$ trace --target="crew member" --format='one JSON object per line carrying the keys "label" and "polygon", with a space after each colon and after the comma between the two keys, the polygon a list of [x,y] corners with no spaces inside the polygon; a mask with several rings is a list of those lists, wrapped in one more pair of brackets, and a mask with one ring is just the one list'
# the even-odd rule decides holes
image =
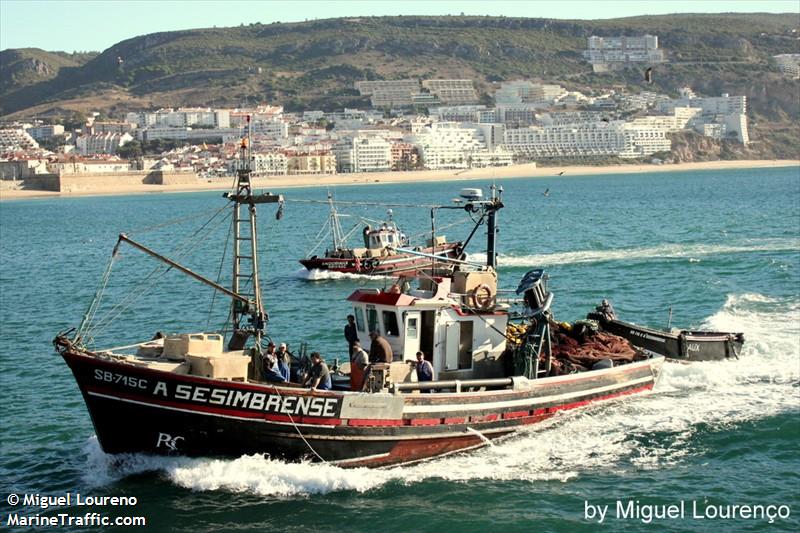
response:
{"label": "crew member", "polygon": [[278,367],[277,355],[275,352],[275,345],[273,342],[269,342],[266,352],[262,354],[262,375],[264,380],[268,382],[282,382],[286,381],[281,374]]}
{"label": "crew member", "polygon": [[279,347],[275,354],[277,365],[277,371],[286,382],[291,381],[290,376],[290,354],[286,343],[280,343]]}
{"label": "crew member", "polygon": [[368,365],[368,356],[361,346],[359,341],[356,341],[353,345],[353,354],[350,360],[350,383],[352,391],[358,391],[362,390],[363,386],[365,371]]}
{"label": "crew member", "polygon": [[303,384],[307,386],[311,389],[326,390],[330,390],[332,387],[330,372],[326,364],[322,359],[321,355],[317,352],[312,352],[310,355],[312,367]]}
{"label": "crew member", "polygon": [[[416,354],[417,363],[416,368],[418,382],[429,382],[434,380],[434,370],[432,365],[429,361],[425,359],[424,353],[419,350]],[[422,391],[425,392],[430,392],[430,388]]]}
{"label": "crew member", "polygon": [[355,322],[355,318],[352,314],[347,316],[348,324],[344,328],[344,336],[348,343],[348,349],[349,357],[352,358],[353,356],[353,347],[354,343],[359,341],[357,330]]}
{"label": "crew member", "polygon": [[370,331],[371,344],[369,354],[369,363],[391,363],[393,360],[393,352],[391,347],[387,340],[381,336],[377,330]]}
{"label": "crew member", "polygon": [[615,320],[616,316],[615,312],[610,302],[606,299],[601,301],[601,305],[596,307],[596,311],[600,313],[606,320]]}

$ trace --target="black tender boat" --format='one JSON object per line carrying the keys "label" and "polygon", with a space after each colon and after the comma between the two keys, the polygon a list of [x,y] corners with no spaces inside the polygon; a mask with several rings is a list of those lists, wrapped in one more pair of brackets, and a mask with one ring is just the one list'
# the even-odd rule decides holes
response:
{"label": "black tender boat", "polygon": [[605,299],[603,303],[596,307],[595,311],[588,314],[587,319],[596,321],[601,330],[625,338],[635,346],[651,353],[661,355],[668,359],[690,362],[722,360],[739,357],[744,341],[743,333],[685,330],[674,328],[668,331],[642,326],[617,319],[611,306]]}

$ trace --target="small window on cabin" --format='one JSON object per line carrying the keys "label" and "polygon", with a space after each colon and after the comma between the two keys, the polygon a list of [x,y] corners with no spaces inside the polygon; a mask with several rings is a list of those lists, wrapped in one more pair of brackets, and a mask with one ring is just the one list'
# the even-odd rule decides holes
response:
{"label": "small window on cabin", "polygon": [[399,336],[399,331],[397,317],[396,313],[392,311],[382,311],[383,324],[385,329],[386,336]]}
{"label": "small window on cabin", "polygon": [[379,330],[378,323],[378,319],[377,310],[372,306],[367,306],[367,314],[368,332]]}
{"label": "small window on cabin", "polygon": [[458,358],[458,370],[469,369],[472,367],[473,350],[473,321],[461,321]]}
{"label": "small window on cabin", "polygon": [[365,325],[363,309],[360,307],[354,307],[354,314],[355,314],[357,330],[365,333]]}
{"label": "small window on cabin", "polygon": [[418,318],[409,318],[406,331],[406,334],[409,339],[416,339],[418,335]]}

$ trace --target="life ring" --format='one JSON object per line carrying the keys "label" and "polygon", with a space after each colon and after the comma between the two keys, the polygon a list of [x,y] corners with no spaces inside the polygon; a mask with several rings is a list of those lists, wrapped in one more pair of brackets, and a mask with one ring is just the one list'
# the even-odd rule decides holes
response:
{"label": "life ring", "polygon": [[495,298],[490,287],[486,284],[479,284],[472,292],[470,296],[473,307],[474,307],[480,310],[488,310],[493,307]]}

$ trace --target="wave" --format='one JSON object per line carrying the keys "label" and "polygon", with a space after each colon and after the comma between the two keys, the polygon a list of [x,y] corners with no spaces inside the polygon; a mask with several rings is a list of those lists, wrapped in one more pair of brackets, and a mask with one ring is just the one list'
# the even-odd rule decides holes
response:
{"label": "wave", "polygon": [[[604,262],[609,261],[655,259],[686,259],[692,262],[699,262],[701,257],[705,256],[752,252],[770,252],[797,251],[800,247],[800,239],[776,239],[757,244],[727,245],[687,244],[667,244],[653,247],[605,250],[585,250],[559,253],[523,255],[519,256],[502,254],[498,256],[498,265],[507,267],[549,265],[559,265]],[[486,259],[486,253],[469,254],[469,261],[483,263]]]}
{"label": "wave", "polygon": [[753,294],[730,294],[722,308],[703,322],[706,328],[744,332],[746,340],[740,360],[683,364],[666,364],[660,381],[652,393],[608,402],[573,412],[562,412],[553,418],[472,453],[451,456],[411,466],[379,470],[345,469],[325,464],[290,464],[261,455],[245,456],[231,460],[159,457],[135,454],[111,457],[103,453],[94,437],[87,445],[88,462],[85,479],[95,485],[104,485],[126,476],[155,471],[176,485],[193,490],[243,492],[278,498],[342,491],[368,492],[392,483],[411,484],[433,479],[463,482],[477,479],[567,482],[588,472],[648,471],[676,465],[691,455],[703,453],[703,432],[727,430],[738,425],[798,409],[797,392],[800,381],[800,301]]}
{"label": "wave", "polygon": [[292,273],[293,278],[301,279],[307,281],[345,280],[369,280],[382,279],[388,276],[345,273],[320,270],[316,269],[309,270],[302,268]]}

